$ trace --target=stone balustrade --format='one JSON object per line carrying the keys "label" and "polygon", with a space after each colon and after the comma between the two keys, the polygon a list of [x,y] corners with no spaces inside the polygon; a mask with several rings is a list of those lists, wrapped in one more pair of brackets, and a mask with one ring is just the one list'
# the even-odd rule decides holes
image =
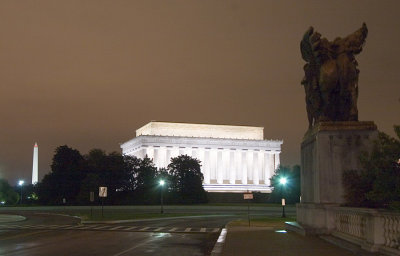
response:
{"label": "stone balustrade", "polygon": [[400,255],[400,213],[386,211],[374,209],[339,207],[333,207],[329,209],[334,217],[333,222],[333,229],[330,233],[335,236],[348,241],[359,245],[364,249],[374,252],[379,252],[388,255]]}

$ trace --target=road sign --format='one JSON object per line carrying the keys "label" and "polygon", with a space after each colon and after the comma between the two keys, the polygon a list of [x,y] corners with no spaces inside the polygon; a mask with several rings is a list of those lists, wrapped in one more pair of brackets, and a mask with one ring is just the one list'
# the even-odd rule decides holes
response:
{"label": "road sign", "polygon": [[99,197],[107,197],[107,187],[99,187]]}
{"label": "road sign", "polygon": [[90,194],[90,202],[94,202],[94,192],[91,191]]}
{"label": "road sign", "polygon": [[245,200],[253,199],[253,194],[251,193],[247,193],[243,194],[244,201]]}

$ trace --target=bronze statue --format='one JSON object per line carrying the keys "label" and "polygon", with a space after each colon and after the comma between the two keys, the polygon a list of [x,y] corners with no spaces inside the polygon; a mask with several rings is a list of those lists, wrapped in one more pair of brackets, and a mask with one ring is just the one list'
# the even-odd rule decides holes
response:
{"label": "bronze statue", "polygon": [[306,31],[301,42],[300,46],[303,59],[307,62],[304,66],[305,76],[301,83],[304,87],[306,95],[306,106],[309,123],[309,128],[321,121],[358,121],[357,99],[358,95],[358,77],[359,71],[357,67],[358,64],[354,56],[362,51],[368,32],[367,26],[364,22],[362,27],[353,33],[344,38],[337,37],[332,43],[323,37],[311,27]]}

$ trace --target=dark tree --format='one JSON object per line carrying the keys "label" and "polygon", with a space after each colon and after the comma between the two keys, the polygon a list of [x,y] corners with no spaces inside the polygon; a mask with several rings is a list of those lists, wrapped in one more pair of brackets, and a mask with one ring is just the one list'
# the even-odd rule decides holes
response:
{"label": "dark tree", "polygon": [[[271,187],[273,187],[273,191],[270,196],[270,201],[276,203],[280,203],[283,196],[288,204],[291,204],[299,202],[300,196],[300,166],[296,165],[291,168],[286,166],[281,166],[276,170],[274,175],[270,179],[271,183]],[[280,179],[284,177],[288,182],[284,185],[280,184]]]}
{"label": "dark tree", "polygon": [[75,202],[76,197],[79,193],[81,181],[85,176],[82,170],[84,160],[79,151],[65,145],[57,148],[51,165],[51,172],[44,177],[42,181],[38,186],[38,191],[40,202],[47,204],[61,204],[64,197],[69,202]]}
{"label": "dark tree", "polygon": [[4,179],[0,179],[0,204],[3,205],[3,204],[8,205],[13,205],[17,204],[20,199],[20,196],[18,192],[14,191],[14,189],[9,185],[8,181]]}
{"label": "dark tree", "polygon": [[145,158],[140,161],[138,166],[133,170],[133,178],[135,182],[133,186],[135,189],[134,196],[135,203],[153,204],[157,202],[157,183],[156,179],[157,173],[157,169],[154,164],[152,160],[146,156]]}
{"label": "dark tree", "polygon": [[203,203],[207,202],[207,198],[206,193],[202,185],[203,181],[203,175],[200,168],[200,161],[196,159],[186,155],[181,155],[171,159],[171,162],[168,166],[169,173],[171,177],[171,189],[176,193],[177,197],[181,203]]}
{"label": "dark tree", "polygon": [[93,149],[85,156],[86,164],[85,170],[87,175],[81,186],[81,192],[80,199],[85,200],[89,198],[89,192],[92,191],[98,193],[99,186],[103,186],[107,187],[107,197],[105,198],[105,202],[111,204],[119,203],[124,200],[121,197],[129,196],[125,193],[120,192],[127,191],[133,187],[133,171],[137,166],[137,161],[131,157],[126,157],[117,152],[113,152],[107,155],[102,149]]}
{"label": "dark tree", "polygon": [[137,176],[142,163],[142,159],[138,158],[135,156],[131,156],[125,155],[124,157],[123,155],[124,161],[124,168],[126,171],[127,178],[123,183],[123,188],[122,186],[123,191],[134,191],[137,187],[137,183],[136,176]]}
{"label": "dark tree", "polygon": [[393,138],[383,133],[379,133],[378,139],[375,143],[371,153],[362,155],[360,158],[363,170],[351,170],[343,172],[343,183],[345,191],[345,198],[347,205],[359,207],[384,208],[393,208],[400,209],[400,125],[394,127],[397,138]]}

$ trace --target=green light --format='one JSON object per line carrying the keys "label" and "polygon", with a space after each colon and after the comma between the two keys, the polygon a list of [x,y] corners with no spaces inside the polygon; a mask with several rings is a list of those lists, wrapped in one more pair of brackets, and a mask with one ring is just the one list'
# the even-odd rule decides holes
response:
{"label": "green light", "polygon": [[285,185],[287,183],[287,179],[285,177],[281,177],[283,178],[280,178],[279,182],[281,183],[279,184]]}

